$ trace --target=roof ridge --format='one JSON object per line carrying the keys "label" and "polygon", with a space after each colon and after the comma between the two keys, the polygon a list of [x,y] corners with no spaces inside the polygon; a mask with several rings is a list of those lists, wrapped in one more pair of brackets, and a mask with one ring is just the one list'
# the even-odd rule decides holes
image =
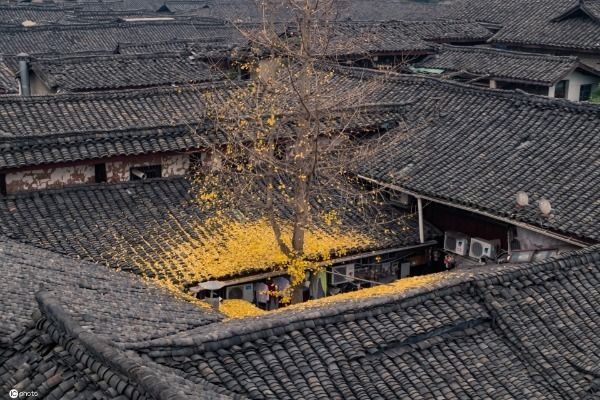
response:
{"label": "roof ridge", "polygon": [[122,59],[126,60],[133,59],[155,59],[178,58],[182,58],[190,54],[190,52],[182,49],[181,51],[170,52],[166,51],[154,53],[128,54],[100,54],[88,56],[79,55],[73,56],[69,54],[55,58],[32,57],[31,64],[56,64],[60,65],[69,64],[75,64],[79,63],[81,64],[99,61],[119,60]]}
{"label": "roof ridge", "polygon": [[100,183],[90,183],[54,188],[45,189],[41,191],[39,190],[29,190],[5,195],[5,199],[30,198],[37,198],[48,197],[57,194],[81,192],[81,191],[88,192],[92,190],[112,191],[132,188],[140,186],[149,185],[155,186],[159,183],[164,183],[180,181],[187,181],[187,176],[174,176],[170,177],[151,178],[143,180],[127,181],[115,183],[108,182]]}
{"label": "roof ridge", "polygon": [[[130,127],[120,129],[71,132],[66,132],[49,135],[34,135],[23,137],[12,136],[8,137],[0,137],[0,151],[6,150],[6,145],[15,144],[22,148],[29,148],[38,145],[58,144],[65,145],[85,142],[90,139],[106,139],[115,140],[116,138],[131,137],[138,138],[144,135],[150,134],[155,136],[156,132],[161,130],[161,134],[165,133],[170,134],[176,133],[183,134],[193,133],[189,129],[193,123],[185,123],[174,125],[164,125],[138,128]],[[16,148],[10,146],[7,148]],[[68,138],[68,142],[64,140]],[[33,146],[30,142],[34,142]]]}
{"label": "roof ridge", "polygon": [[93,100],[109,98],[132,98],[141,97],[147,95],[151,95],[187,92],[193,93],[201,89],[213,89],[224,85],[229,82],[217,81],[197,84],[193,87],[173,87],[167,86],[138,89],[112,90],[101,92],[85,92],[63,93],[44,95],[29,96],[15,95],[3,95],[0,99],[0,103],[16,101],[23,103],[42,103],[50,101],[55,103],[59,101]]}
{"label": "roof ridge", "polygon": [[460,46],[445,44],[440,44],[437,48],[448,49],[454,52],[475,53],[480,52],[491,53],[514,56],[515,58],[532,59],[543,59],[560,61],[562,60],[579,61],[579,57],[575,56],[560,56],[542,53],[531,53],[518,51],[497,49],[498,48],[484,47],[472,47]]}
{"label": "roof ridge", "polygon": [[[121,350],[114,347],[100,338],[95,334],[83,328],[60,303],[54,295],[47,290],[43,289],[36,293],[35,298],[38,303],[41,314],[56,325],[64,334],[78,341],[84,349],[88,352],[101,364],[128,378],[139,388],[143,388],[145,393],[150,395],[158,400],[168,400],[181,397],[181,393],[171,387],[165,376],[154,370],[134,360],[131,355],[127,356]],[[193,382],[196,387],[204,386],[208,393],[200,392],[197,398],[201,398],[203,394],[210,394],[218,398],[231,398],[235,394],[228,390],[207,382],[200,384]],[[145,360],[147,364],[156,365],[153,361]],[[171,379],[177,376],[174,372]]]}
{"label": "roof ridge", "polygon": [[503,97],[504,98],[521,99],[537,107],[544,105],[574,112],[588,111],[594,113],[600,113],[600,104],[584,102],[574,102],[566,99],[552,98],[547,96],[530,94],[522,91],[486,88],[478,87],[464,83],[431,76],[416,75],[393,73],[389,74],[395,74],[395,78],[399,80],[419,82],[419,80],[427,82],[432,85],[435,84],[445,85],[449,88],[453,88],[462,92],[481,93],[482,95]]}
{"label": "roof ridge", "polygon": [[68,4],[62,3],[46,4],[48,3],[42,4],[30,3],[22,4],[24,3],[12,4],[8,3],[6,4],[0,4],[0,9],[23,9],[25,10],[32,9],[36,11],[41,10],[45,11],[48,10],[52,11],[75,10],[82,8],[81,4]]}
{"label": "roof ridge", "polygon": [[88,31],[93,30],[109,28],[130,28],[134,26],[146,25],[150,26],[155,25],[175,25],[179,26],[186,25],[195,28],[196,25],[190,20],[175,19],[173,20],[163,20],[141,21],[128,21],[120,20],[116,21],[100,22],[81,24],[61,24],[35,25],[26,27],[22,26],[0,26],[0,32],[13,31],[44,31],[77,30],[84,30]]}
{"label": "roof ridge", "polygon": [[387,25],[392,25],[396,24],[417,26],[424,25],[437,24],[444,23],[442,24],[460,25],[471,24],[480,25],[481,23],[475,20],[467,20],[449,19],[439,18],[441,19],[419,20],[396,20],[374,21],[369,20],[359,21],[339,21],[338,24],[344,26],[366,26],[379,27]]}

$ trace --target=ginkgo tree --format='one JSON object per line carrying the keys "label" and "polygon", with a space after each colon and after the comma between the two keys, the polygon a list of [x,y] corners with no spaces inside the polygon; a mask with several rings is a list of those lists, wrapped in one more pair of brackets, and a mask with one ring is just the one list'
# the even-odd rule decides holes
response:
{"label": "ginkgo tree", "polygon": [[[240,69],[248,72],[251,80],[232,80],[217,89],[200,92],[199,103],[203,119],[211,122],[212,135],[204,131],[198,135],[206,140],[207,155],[202,166],[195,171],[194,184],[198,206],[210,212],[217,224],[226,227],[243,222],[248,223],[248,231],[258,223],[266,223],[277,245],[271,258],[287,265],[292,272],[292,284],[298,284],[308,266],[307,259],[329,259],[332,252],[359,247],[353,238],[359,237],[356,227],[345,229],[344,212],[351,208],[369,215],[363,228],[387,222],[378,211],[381,200],[379,190],[361,183],[352,173],[356,166],[366,162],[381,149],[382,144],[394,145],[386,135],[386,129],[399,119],[398,106],[381,104],[387,80],[386,74],[342,67],[335,62],[336,54],[358,52],[370,38],[354,38],[351,42],[336,36],[336,24],[342,2],[335,0],[271,0],[257,2],[264,17],[260,27],[241,30],[249,45],[245,52],[237,54]],[[324,237],[332,234],[333,225],[339,227],[335,234],[349,239],[335,242],[336,248],[319,248],[316,255],[307,253],[307,236]],[[239,241],[241,237],[233,235],[223,241]],[[267,256],[260,252],[257,262],[263,262]],[[230,245],[243,253],[245,246]]]}

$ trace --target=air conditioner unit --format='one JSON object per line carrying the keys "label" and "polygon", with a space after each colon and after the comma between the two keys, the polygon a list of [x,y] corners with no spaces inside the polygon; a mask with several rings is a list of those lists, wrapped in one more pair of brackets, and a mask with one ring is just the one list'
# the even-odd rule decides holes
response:
{"label": "air conditioner unit", "polygon": [[444,246],[444,250],[460,255],[467,255],[469,248],[469,237],[461,232],[445,231]]}
{"label": "air conditioner unit", "polygon": [[410,206],[410,197],[408,194],[401,192],[396,192],[390,195],[390,203],[397,206],[402,207],[406,207]]}
{"label": "air conditioner unit", "polygon": [[227,287],[226,290],[226,299],[240,299],[245,300],[249,302],[252,302],[254,298],[254,287],[252,283],[247,283],[249,284],[245,284]]}
{"label": "air conditioner unit", "polygon": [[354,264],[346,264],[348,265],[338,266],[332,267],[332,284],[334,285],[352,281],[354,281]]}
{"label": "air conditioner unit", "polygon": [[486,240],[479,238],[471,238],[469,256],[475,258],[480,259],[478,258],[486,257],[492,259],[496,258],[496,246],[492,243]]}

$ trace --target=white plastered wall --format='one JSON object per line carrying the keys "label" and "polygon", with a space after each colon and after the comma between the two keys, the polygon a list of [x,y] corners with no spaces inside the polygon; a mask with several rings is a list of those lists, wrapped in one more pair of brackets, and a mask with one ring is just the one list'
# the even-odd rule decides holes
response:
{"label": "white plastered wall", "polygon": [[15,172],[6,174],[6,181],[7,193],[12,193],[31,190],[57,188],[72,185],[91,183],[95,181],[95,170],[93,165],[81,165],[79,166],[72,166],[49,168]]}
{"label": "white plastered wall", "polygon": [[136,167],[148,166],[160,164],[162,167],[162,177],[183,176],[189,172],[189,156],[186,154],[179,154],[175,155],[153,157],[141,160],[127,161],[107,162],[106,165],[107,178],[108,182],[121,182],[130,180],[130,169]]}
{"label": "white plastered wall", "polygon": [[[564,80],[568,80],[568,86],[567,99],[573,101],[579,101],[580,89],[582,85],[592,84],[592,90],[594,90],[597,86],[600,81],[600,77],[585,75],[578,71],[574,71],[565,77]],[[555,86],[549,87],[549,97],[555,97]]]}
{"label": "white plastered wall", "polygon": [[560,252],[570,251],[578,249],[577,247],[562,241],[521,227],[517,227],[517,232],[516,239],[519,241],[521,249],[529,249],[552,248],[558,248]]}

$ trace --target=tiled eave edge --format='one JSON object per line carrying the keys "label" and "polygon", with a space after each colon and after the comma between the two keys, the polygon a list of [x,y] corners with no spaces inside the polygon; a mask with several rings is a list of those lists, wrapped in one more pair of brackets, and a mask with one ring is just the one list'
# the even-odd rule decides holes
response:
{"label": "tiled eave edge", "polygon": [[571,51],[576,50],[582,52],[595,54],[599,51],[597,47],[585,46],[576,46],[564,44],[549,44],[537,43],[529,42],[518,39],[508,39],[504,38],[496,39],[493,37],[487,40],[487,44],[494,46],[518,46],[524,48],[542,49],[551,50]]}
{"label": "tiled eave edge", "polygon": [[[91,368],[97,372],[102,368],[107,368],[124,376],[131,382],[135,382],[137,387],[142,389],[146,395],[159,400],[173,400],[181,398],[181,394],[168,385],[162,375],[150,365],[146,366],[133,360],[133,356],[125,355],[122,351],[115,349],[92,333],[82,328],[70,315],[68,311],[64,309],[54,294],[42,288],[35,296],[39,306],[39,317],[43,317],[54,324],[70,339],[65,342],[72,343],[74,339],[79,342],[96,361],[87,361]],[[219,399],[233,398],[245,400],[244,396],[231,393],[206,381],[202,386],[223,394],[212,393],[212,398]],[[84,353],[77,353],[75,357],[80,358]],[[147,365],[154,363],[146,361]],[[198,398],[203,397],[200,392]],[[169,377],[172,379],[177,377]]]}
{"label": "tiled eave edge", "polygon": [[459,204],[455,202],[425,195],[415,191],[376,180],[359,174],[359,178],[395,191],[403,192],[409,195],[437,203],[471,212],[497,220],[508,224],[522,227],[543,235],[554,238],[579,247],[586,247],[597,243],[592,241],[587,242],[573,236],[569,236],[536,226],[531,224],[507,217],[504,217],[489,211],[481,210],[475,207],[468,206]]}
{"label": "tiled eave edge", "polygon": [[178,347],[178,355],[188,355],[214,351],[262,339],[267,340],[271,337],[294,331],[346,321],[353,321],[370,317],[417,305],[427,300],[451,295],[455,293],[475,291],[479,288],[511,282],[520,277],[568,269],[583,264],[600,263],[600,245],[572,252],[556,258],[549,259],[526,265],[501,265],[487,268],[480,272],[464,271],[446,273],[446,277],[431,284],[414,288],[391,295],[346,300],[342,299],[337,302],[288,310],[260,317],[254,317],[212,325],[195,330],[195,337],[179,337],[165,338],[124,345],[114,344],[128,349],[146,351],[150,349],[156,354],[171,354],[169,348]]}

